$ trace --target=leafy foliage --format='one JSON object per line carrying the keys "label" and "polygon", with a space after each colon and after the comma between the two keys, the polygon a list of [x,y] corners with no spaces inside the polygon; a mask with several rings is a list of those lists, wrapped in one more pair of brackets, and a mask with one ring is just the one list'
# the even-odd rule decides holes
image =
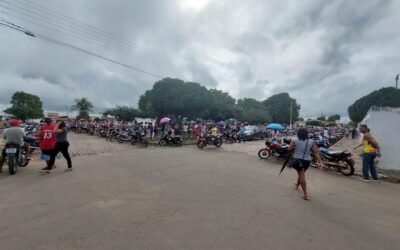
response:
{"label": "leafy foliage", "polygon": [[287,124],[290,123],[290,118],[291,106],[292,108],[292,121],[296,121],[299,117],[300,105],[297,104],[296,100],[290,97],[288,93],[281,93],[272,96],[264,101],[262,102],[267,109],[271,117],[271,122],[283,123]]}
{"label": "leafy foliage", "polygon": [[272,120],[269,114],[267,109],[263,104],[263,103],[254,99],[250,98],[246,98],[238,100],[237,107],[237,118],[242,121],[247,121],[251,123],[262,123],[269,122]]}
{"label": "leafy foliage", "polygon": [[292,98],[286,93],[279,94],[271,97],[265,101],[261,102],[251,98],[246,98],[239,100],[236,105],[236,100],[227,93],[214,89],[209,90],[197,83],[191,82],[185,82],[179,79],[165,78],[155,83],[152,89],[147,91],[140,97],[138,105],[140,110],[144,115],[152,117],[156,116],[161,117],[165,115],[180,115],[191,119],[202,118],[217,120],[221,120],[234,117],[242,121],[247,121],[252,123],[275,122],[289,123],[290,119],[290,106],[292,103],[293,121],[297,120],[299,113],[300,105],[297,105],[296,100]]}
{"label": "leafy foliage", "polygon": [[77,117],[77,119],[88,119],[89,117],[89,113],[93,112],[93,108],[94,108],[93,104],[85,97],[80,98],[82,99],[75,99],[75,104],[71,106],[70,110],[73,111],[78,111],[79,113]]}
{"label": "leafy foliage", "polygon": [[10,114],[21,120],[34,119],[40,118],[44,116],[43,113],[43,106],[42,102],[38,96],[20,91],[22,92],[15,92],[12,97],[10,102],[12,106],[4,110],[5,113]]}
{"label": "leafy foliage", "polygon": [[129,122],[135,120],[135,118],[141,116],[141,112],[137,109],[131,108],[133,107],[123,106],[116,106],[116,107],[111,109],[107,109],[103,114],[104,115],[111,115],[115,117],[118,121],[127,121]]}
{"label": "leafy foliage", "polygon": [[322,126],[324,125],[324,121],[318,120],[312,120],[310,119],[306,121],[306,125],[309,126]]}
{"label": "leafy foliage", "polygon": [[334,122],[340,120],[341,116],[339,114],[336,114],[329,116],[327,120],[331,122]]}
{"label": "leafy foliage", "polygon": [[352,105],[348,107],[348,113],[351,120],[355,122],[361,122],[367,113],[369,109],[373,106],[386,107],[400,107],[400,90],[393,87],[388,87],[386,88],[382,88],[379,90],[374,91],[367,95],[355,101]]}
{"label": "leafy foliage", "polygon": [[325,115],[321,115],[321,116],[317,118],[317,120],[322,121],[326,121],[326,116]]}

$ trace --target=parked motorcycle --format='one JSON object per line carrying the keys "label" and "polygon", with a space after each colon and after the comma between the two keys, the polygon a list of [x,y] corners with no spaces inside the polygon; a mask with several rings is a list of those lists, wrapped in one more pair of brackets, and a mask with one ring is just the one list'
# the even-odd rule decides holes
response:
{"label": "parked motorcycle", "polygon": [[[327,149],[323,148],[319,148],[320,155],[323,161],[325,168],[325,170],[330,170],[328,169],[332,167],[337,169],[336,170],[346,176],[349,176],[354,175],[354,171],[355,171],[354,167],[355,163],[353,159],[352,158],[352,153],[346,150],[336,151],[330,151]],[[316,164],[315,157],[314,156],[310,165],[314,167],[318,166]]]}
{"label": "parked motorcycle", "polygon": [[237,142],[238,138],[237,137],[237,132],[232,130],[226,130],[224,134],[224,141],[228,143],[233,143]]}
{"label": "parked motorcycle", "polygon": [[209,135],[200,135],[197,142],[197,147],[201,149],[207,146],[208,145],[213,145],[217,147],[223,146],[222,145],[223,142],[222,135],[218,135],[214,137]]}
{"label": "parked motorcycle", "polygon": [[292,140],[283,139],[283,143],[281,140],[267,140],[265,143],[266,147],[259,150],[258,153],[259,158],[263,159],[267,159],[271,156],[273,156],[277,158],[282,158],[286,159],[290,153],[287,149],[291,141]]}
{"label": "parked motorcycle", "polygon": [[24,167],[28,165],[29,161],[27,158],[27,154],[25,148],[18,145],[16,144],[10,143],[5,145],[6,150],[6,160],[9,167],[9,171],[10,175],[14,175],[17,171],[18,167]]}
{"label": "parked motorcycle", "polygon": [[119,131],[116,129],[111,129],[108,133],[106,137],[106,140],[113,141],[116,139],[117,139],[118,134],[119,136]]}
{"label": "parked motorcycle", "polygon": [[182,146],[182,139],[180,135],[175,135],[173,136],[167,133],[159,140],[159,145],[163,146],[165,145],[169,145],[173,144],[177,146]]}
{"label": "parked motorcycle", "polygon": [[121,143],[125,141],[131,141],[132,137],[132,135],[131,131],[127,130],[128,131],[120,131],[116,138],[119,143]]}
{"label": "parked motorcycle", "polygon": [[131,144],[134,145],[138,143],[142,144],[144,147],[148,147],[148,140],[146,138],[146,133],[142,130],[138,130],[133,133],[131,137]]}

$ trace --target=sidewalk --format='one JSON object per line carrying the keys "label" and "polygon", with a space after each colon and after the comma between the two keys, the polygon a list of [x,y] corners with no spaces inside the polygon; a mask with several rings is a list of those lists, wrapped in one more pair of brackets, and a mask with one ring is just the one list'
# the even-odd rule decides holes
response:
{"label": "sidewalk", "polygon": [[[362,149],[356,149],[358,150],[354,151],[351,150],[360,142],[358,138],[354,139],[350,139],[344,138],[338,142],[329,149],[332,150],[347,150],[352,151],[354,162],[355,160],[355,175],[363,177],[362,176],[362,157],[360,156],[361,150]],[[377,163],[377,167],[378,175],[381,180],[384,180],[392,182],[400,183],[400,171],[389,170],[381,169],[379,167],[379,158],[377,158],[376,163]]]}

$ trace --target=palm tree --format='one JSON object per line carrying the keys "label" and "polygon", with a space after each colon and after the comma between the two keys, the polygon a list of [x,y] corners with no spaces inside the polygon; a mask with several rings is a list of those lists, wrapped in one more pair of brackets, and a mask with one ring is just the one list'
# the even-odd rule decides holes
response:
{"label": "palm tree", "polygon": [[75,104],[71,106],[70,110],[73,111],[78,111],[79,113],[79,115],[77,117],[77,119],[88,119],[89,117],[89,113],[94,111],[93,110],[94,106],[93,105],[86,97],[82,97],[81,99],[75,99]]}

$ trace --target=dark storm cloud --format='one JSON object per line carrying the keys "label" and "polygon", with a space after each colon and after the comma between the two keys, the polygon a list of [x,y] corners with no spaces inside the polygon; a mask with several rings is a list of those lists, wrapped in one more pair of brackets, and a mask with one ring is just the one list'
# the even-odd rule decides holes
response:
{"label": "dark storm cloud", "polygon": [[[336,113],[345,114],[348,105],[358,98],[377,88],[391,84],[400,67],[398,44],[400,40],[398,32],[400,2],[393,0],[348,1],[344,0],[326,1],[319,0],[297,1],[184,0],[180,1],[153,0],[147,1],[103,0],[79,1],[43,0],[34,2],[107,32],[114,36],[101,37],[89,27],[67,26],[75,23],[59,23],[59,19],[45,14],[34,20],[23,20],[2,14],[0,16],[40,33],[161,76],[177,77],[187,81],[193,81],[228,92],[236,98],[250,97],[262,100],[280,92],[289,92],[302,106],[302,116]],[[87,97],[94,103],[98,112],[116,105],[136,106],[139,97],[159,79],[93,57],[8,30],[0,27],[0,108],[7,106],[13,93],[21,90],[36,94],[42,98],[46,110],[63,112],[76,98]],[[35,11],[22,0],[15,0],[12,4],[30,9],[29,16]],[[55,30],[43,26],[44,17]]]}

